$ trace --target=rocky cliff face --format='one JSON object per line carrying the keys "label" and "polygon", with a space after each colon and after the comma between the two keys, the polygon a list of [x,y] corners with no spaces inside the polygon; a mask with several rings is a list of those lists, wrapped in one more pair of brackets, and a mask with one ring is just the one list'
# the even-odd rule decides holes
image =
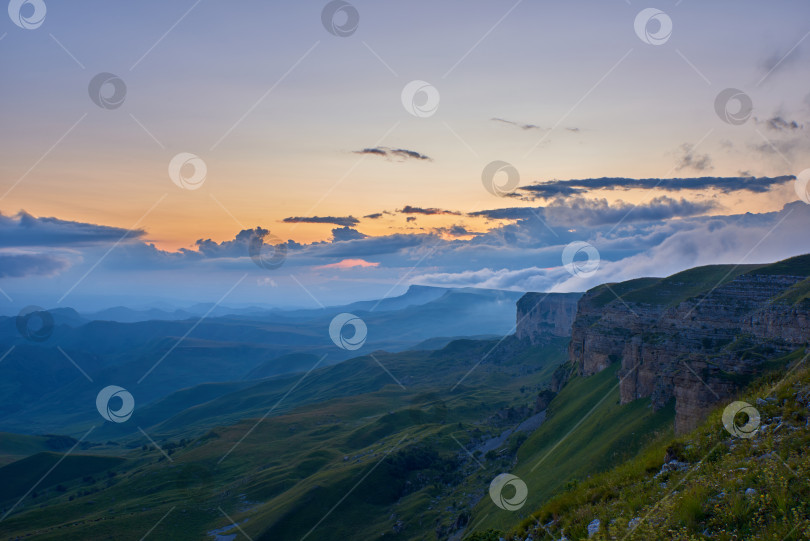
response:
{"label": "rocky cliff face", "polygon": [[556,336],[561,337],[570,336],[573,323],[576,316],[578,300],[582,297],[582,293],[527,293],[517,301],[516,334],[518,339],[527,341],[534,345],[540,342],[544,336]]}
{"label": "rocky cliff face", "polygon": [[674,398],[676,407],[676,431],[680,433],[693,429],[712,406],[733,396],[740,381],[757,374],[764,360],[796,349],[810,342],[810,299],[794,300],[789,293],[807,287],[806,275],[776,274],[754,270],[741,274],[717,287],[711,287],[692,296],[682,294],[693,292],[691,284],[679,283],[676,275],[657,284],[641,281],[637,289],[601,286],[588,291],[579,302],[577,316],[573,326],[569,354],[573,369],[585,376],[601,371],[613,362],[620,362],[620,394],[622,403],[649,396],[654,407],[659,408]]}

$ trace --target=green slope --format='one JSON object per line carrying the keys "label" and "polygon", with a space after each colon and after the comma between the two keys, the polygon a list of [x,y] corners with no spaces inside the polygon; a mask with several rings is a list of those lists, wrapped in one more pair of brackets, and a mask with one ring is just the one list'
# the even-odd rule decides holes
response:
{"label": "green slope", "polygon": [[125,461],[121,458],[114,457],[87,455],[69,455],[63,458],[59,453],[41,452],[17,461],[0,468],[0,502],[6,503],[10,500],[24,495],[32,487],[38,484],[38,488],[43,488],[79,478],[91,476],[118,466]]}
{"label": "green slope", "polygon": [[[202,539],[208,531],[229,526],[228,514],[254,539],[301,539],[331,508],[335,508],[312,533],[311,539],[369,539],[391,534],[399,521],[403,521],[397,539],[423,539],[446,514],[445,504],[431,504],[431,500],[453,501],[455,487],[464,482],[472,464],[457,442],[467,441],[473,434],[497,433],[508,428],[495,414],[509,408],[526,411],[559,364],[566,360],[566,340],[560,338],[543,347],[510,349],[480,362],[496,341],[457,341],[438,351],[375,354],[385,370],[368,356],[318,370],[296,385],[298,378],[275,378],[202,404],[172,419],[178,430],[146,428],[156,442],[172,453],[168,459],[141,437],[144,446],[120,452],[128,461],[116,468],[113,480],[97,479],[89,484],[68,485],[66,491],[46,490],[33,501],[30,497],[0,525],[0,535],[7,537],[37,533],[39,539],[140,539],[164,514],[174,509],[152,535],[168,539]],[[179,440],[190,424],[204,425],[206,416],[199,409],[242,420],[218,427],[196,438]],[[259,419],[290,390],[289,396],[267,418]],[[405,386],[401,388],[386,370]]]}
{"label": "green slope", "polygon": [[[782,363],[794,362],[792,370],[782,369],[759,379],[738,398],[756,406],[761,419],[759,429],[751,439],[732,436],[723,426],[721,406],[709,416],[705,423],[690,434],[677,438],[664,436],[648,446],[635,458],[583,482],[533,510],[532,516],[513,532],[523,539],[530,533],[534,539],[558,539],[563,533],[570,539],[588,539],[587,525],[598,518],[602,528],[592,539],[673,539],[688,540],[707,539],[798,540],[810,537],[810,456],[807,452],[810,442],[807,407],[810,396],[810,371],[804,363],[808,352],[798,351],[782,359]],[[666,461],[673,458],[684,464],[668,473],[661,469]]]}
{"label": "green slope", "polygon": [[509,472],[523,479],[529,489],[527,503],[520,511],[512,512],[499,509],[488,497],[482,499],[474,511],[471,523],[480,523],[479,529],[508,527],[560,490],[567,484],[607,469],[632,457],[647,443],[658,435],[671,433],[674,417],[674,403],[656,412],[651,409],[648,400],[637,400],[625,405],[619,405],[618,381],[615,375],[619,364],[615,364],[592,377],[572,379],[549,404],[547,421],[526,440],[519,450],[516,463]]}

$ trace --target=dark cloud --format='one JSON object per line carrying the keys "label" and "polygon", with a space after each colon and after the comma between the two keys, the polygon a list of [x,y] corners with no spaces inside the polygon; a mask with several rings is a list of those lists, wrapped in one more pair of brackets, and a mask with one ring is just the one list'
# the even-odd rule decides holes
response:
{"label": "dark cloud", "polygon": [[677,160],[676,169],[678,171],[685,169],[692,169],[698,171],[704,171],[713,169],[711,157],[707,154],[697,154],[694,150],[694,145],[685,142],[679,149]]}
{"label": "dark cloud", "polygon": [[16,216],[4,216],[0,213],[0,247],[47,246],[52,247],[83,246],[118,241],[125,236],[129,239],[136,239],[144,236],[145,232],[141,229],[129,231],[121,228],[49,218],[37,218],[21,210]]}
{"label": "dark cloud", "polygon": [[355,153],[360,154],[374,154],[383,156],[387,156],[388,152],[382,148],[379,147],[375,148],[366,148],[362,150],[358,151],[354,151]]}
{"label": "dark cloud", "polygon": [[414,217],[410,216],[412,217],[407,217],[406,220],[407,223],[414,222],[416,221],[416,217]]}
{"label": "dark cloud", "polygon": [[420,160],[432,160],[427,156],[415,151],[404,149],[393,149],[389,151],[391,154],[405,158],[410,158]]}
{"label": "dark cloud", "polygon": [[[498,117],[494,117],[490,119],[491,121],[517,127],[523,130],[543,130],[543,128],[538,125],[529,123],[525,123],[517,122]],[[580,128],[576,127],[566,127],[565,130],[574,133],[580,132]]]}
{"label": "dark cloud", "polygon": [[451,211],[442,209],[434,208],[428,208],[416,207],[409,205],[407,205],[397,211],[403,214],[412,214],[435,215],[460,215],[460,213],[456,211]]}
{"label": "dark cloud", "polygon": [[306,223],[327,224],[331,224],[341,226],[353,226],[358,224],[359,220],[353,216],[343,217],[330,217],[332,216],[325,217],[313,216],[311,217],[288,217],[283,219],[283,222],[288,223]]}
{"label": "dark cloud", "polygon": [[354,229],[346,226],[344,227],[332,229],[333,242],[337,242],[361,239],[368,236]]}
{"label": "dark cloud", "polygon": [[470,213],[467,216],[474,217],[484,217],[488,219],[499,220],[497,219],[514,220],[521,220],[530,219],[536,211],[534,209],[525,207],[515,207],[511,208],[506,208],[478,211]]}
{"label": "dark cloud", "polygon": [[[269,230],[258,227],[254,229],[248,229],[240,231],[233,240],[227,240],[219,243],[210,239],[200,239],[195,242],[196,251],[188,250],[181,251],[188,256],[195,257],[195,256],[209,259],[220,258],[236,258],[247,257],[249,254],[249,245],[253,238],[259,237],[272,244],[281,244],[282,242],[271,235]],[[294,248],[298,244],[291,241],[287,242],[289,248]]]}
{"label": "dark cloud", "polygon": [[0,278],[24,277],[25,276],[35,275],[52,276],[67,268],[69,264],[67,260],[47,254],[11,253],[0,253]]}
{"label": "dark cloud", "polygon": [[549,199],[560,196],[572,196],[587,193],[587,189],[574,187],[568,185],[562,184],[563,181],[552,181],[550,182],[526,186],[518,189],[530,192],[533,197],[545,199]]}
{"label": "dark cloud", "polygon": [[542,128],[534,124],[520,123],[508,120],[501,118],[495,117],[491,119],[492,121],[506,124],[518,127],[524,130],[538,130]]}
{"label": "dark cloud", "polygon": [[780,167],[795,160],[803,160],[810,150],[810,143],[804,131],[804,125],[794,120],[789,119],[779,113],[769,118],[763,119],[755,119],[757,124],[767,129],[768,136],[761,134],[757,142],[747,145],[750,149],[778,163]]}
{"label": "dark cloud", "polygon": [[388,158],[393,158],[424,160],[431,161],[431,158],[419,152],[411,150],[399,148],[380,147],[366,148],[354,152],[358,154],[365,154],[376,155]]}
{"label": "dark cloud", "polygon": [[438,228],[435,230],[439,233],[445,233],[452,236],[457,237],[475,235],[479,235],[483,233],[470,231],[466,227],[457,224],[452,226],[448,228]]}
{"label": "dark cloud", "polygon": [[364,216],[364,218],[371,219],[378,219],[382,217],[383,215],[383,213],[374,213],[372,214],[371,214]]}
{"label": "dark cloud", "polygon": [[789,132],[803,129],[803,125],[800,125],[796,120],[787,120],[780,115],[776,115],[770,118],[762,120],[754,118],[758,124],[763,124],[770,130],[781,132]]}
{"label": "dark cloud", "polygon": [[794,176],[782,176],[773,178],[767,177],[754,178],[750,177],[713,177],[660,179],[656,178],[639,179],[621,178],[606,178],[571,180],[556,180],[524,186],[518,189],[532,194],[537,193],[539,198],[547,198],[557,195],[571,195],[565,192],[570,188],[589,190],[606,189],[610,190],[619,189],[653,189],[674,192],[685,190],[696,190],[717,189],[724,193],[730,193],[740,191],[747,191],[755,193],[764,193],[768,191],[774,186],[784,184],[794,180]]}

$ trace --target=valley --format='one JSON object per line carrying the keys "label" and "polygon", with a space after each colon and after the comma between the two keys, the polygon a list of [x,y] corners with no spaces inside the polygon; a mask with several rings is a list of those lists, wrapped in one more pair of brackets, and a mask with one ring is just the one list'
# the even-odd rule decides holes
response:
{"label": "valley", "polygon": [[[590,498],[593,514],[614,531],[646,508],[642,498],[619,498],[633,504],[632,512],[611,503],[630,477],[665,465],[661,448],[679,441],[691,464],[708,443],[688,443],[705,431],[720,438],[715,411],[768,374],[801,373],[807,328],[810,255],[771,265],[693,269],[665,279],[647,279],[596,287],[583,294],[528,294],[511,302],[510,331],[499,337],[442,339],[424,349],[424,334],[414,336],[412,349],[389,351],[377,345],[370,351],[327,363],[317,356],[325,342],[274,357],[283,368],[253,354],[273,339],[266,337],[257,346],[216,342],[216,329],[179,347],[171,379],[214,374],[217,379],[155,394],[151,401],[136,407],[129,422],[109,423],[68,406],[57,414],[44,407],[23,413],[33,419],[46,415],[65,423],[61,436],[27,435],[11,429],[0,435],[1,537],[11,539],[31,535],[38,539],[139,539],[151,532],[164,539],[326,539],[489,540],[508,535],[533,539],[589,536],[584,510],[572,514],[571,503]],[[526,483],[527,496],[515,510],[504,509],[490,497],[490,482],[505,471]],[[407,313],[429,314],[447,292],[423,303],[394,308],[386,319],[401,322]],[[74,395],[92,401],[77,379],[47,396]],[[96,344],[80,357],[81,362],[116,350],[112,344]],[[210,325],[229,325],[258,336],[261,328],[228,318]],[[477,294],[470,302],[502,302],[498,293]],[[685,528],[692,531],[712,514],[702,511]],[[88,329],[61,328],[67,342]],[[638,528],[638,536],[648,535],[660,520]],[[203,368],[228,358],[227,370]],[[796,325],[775,324],[785,312]],[[236,367],[247,378],[227,379]],[[470,306],[461,292],[460,314]],[[369,334],[374,331],[375,316],[368,315]],[[742,515],[739,528],[751,528]],[[36,434],[36,420],[25,423]]]}

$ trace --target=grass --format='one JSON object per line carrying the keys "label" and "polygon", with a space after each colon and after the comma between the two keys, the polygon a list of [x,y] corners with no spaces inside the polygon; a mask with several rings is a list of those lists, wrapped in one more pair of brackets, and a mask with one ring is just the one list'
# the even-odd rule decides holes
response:
{"label": "grass", "polygon": [[567,384],[549,405],[547,421],[529,437],[519,450],[516,462],[509,471],[523,480],[529,488],[529,498],[522,510],[512,513],[498,509],[488,498],[484,498],[474,510],[472,522],[482,521],[480,528],[506,529],[537,506],[565,488],[567,484],[579,482],[598,472],[606,470],[634,456],[636,452],[658,435],[671,434],[674,417],[674,404],[653,412],[647,399],[638,400],[620,406],[617,376],[618,364],[614,364],[601,372],[587,378],[576,377]]}
{"label": "grass", "polygon": [[[632,303],[674,306],[689,298],[701,295],[744,274],[761,275],[773,275],[806,276],[810,275],[810,255],[803,255],[772,264],[732,265],[714,265],[692,268],[665,278],[642,278],[595,288],[595,294],[588,300],[596,307],[603,307],[615,300],[617,295],[626,302]],[[784,295],[786,300],[790,300],[792,304],[810,296],[810,284],[806,280]]]}
{"label": "grass", "polygon": [[48,476],[48,484],[56,485],[81,478],[86,478],[85,483],[93,476],[121,465],[126,459],[115,457],[84,455],[69,455],[56,466],[62,456],[56,453],[42,452],[25,458],[0,468],[0,478],[3,482],[0,486],[0,501],[4,501],[22,496],[44,476],[51,468],[55,467]]}
{"label": "grass", "polygon": [[806,300],[810,299],[810,278],[807,278],[790,288],[784,293],[773,300],[774,303],[786,304],[792,306]]}
{"label": "grass", "polygon": [[[713,412],[701,427],[683,437],[660,436],[632,460],[582,482],[539,506],[513,533],[523,535],[531,532],[535,539],[555,539],[564,533],[569,539],[588,538],[587,525],[596,518],[600,519],[602,527],[594,539],[718,539],[724,541],[735,539],[806,539],[810,532],[810,456],[806,451],[810,442],[806,402],[810,396],[810,370],[800,365],[798,370],[781,380],[786,371],[774,372],[757,380],[740,398],[758,406],[764,427],[753,439],[734,438],[723,428],[720,408]],[[661,473],[666,455],[674,453],[689,464],[685,469]],[[802,350],[784,358],[784,362],[797,362],[805,355]],[[766,397],[772,388],[772,399],[758,404],[756,398]],[[632,519],[636,527],[628,526]]]}
{"label": "grass", "polygon": [[[451,392],[452,387],[492,348],[496,341],[458,341],[437,352],[374,353],[380,362],[407,386],[404,391],[368,356],[311,373],[273,414],[257,425],[256,421],[300,378],[275,378],[234,393],[231,401],[214,400],[191,409],[175,420],[180,429],[171,431],[169,422],[158,425],[162,430],[146,429],[163,448],[172,447],[170,461],[145,440],[126,439],[117,447],[93,447],[96,460],[117,451],[121,461],[92,479],[63,482],[62,492],[49,474],[35,499],[29,497],[0,526],[0,536],[5,538],[35,534],[38,539],[140,539],[163,515],[174,509],[151,535],[167,539],[205,538],[205,532],[229,525],[220,508],[240,524],[253,539],[300,539],[335,505],[335,509],[309,538],[369,539],[392,534],[398,520],[404,524],[397,539],[422,539],[445,514],[443,501],[453,500],[455,487],[471,464],[459,462],[461,456],[470,461],[453,438],[467,442],[473,433],[503,430],[489,419],[501,409],[530,406],[557,366],[566,359],[566,339],[558,339],[547,345],[504,354],[493,353]],[[217,411],[227,424],[202,432],[204,413],[198,410]],[[223,462],[217,461],[255,427]],[[0,508],[8,509],[14,500],[0,500]]]}

